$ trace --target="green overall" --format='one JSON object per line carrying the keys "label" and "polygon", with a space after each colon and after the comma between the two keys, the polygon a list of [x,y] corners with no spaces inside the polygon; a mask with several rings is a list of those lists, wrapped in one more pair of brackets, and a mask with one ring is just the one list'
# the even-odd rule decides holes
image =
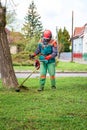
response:
{"label": "green overall", "polygon": [[55,86],[55,58],[52,58],[48,60],[47,59],[46,61],[44,57],[51,54],[52,52],[52,45],[49,44],[47,45],[46,46],[41,43],[40,42],[39,47],[41,54],[39,58],[40,60],[40,87],[43,88],[44,88],[45,83],[46,79],[46,77],[47,71],[49,73],[51,82],[51,87]]}

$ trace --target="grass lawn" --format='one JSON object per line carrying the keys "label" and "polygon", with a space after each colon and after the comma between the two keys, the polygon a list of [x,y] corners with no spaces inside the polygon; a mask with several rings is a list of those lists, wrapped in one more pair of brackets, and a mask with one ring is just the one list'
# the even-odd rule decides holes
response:
{"label": "grass lawn", "polygon": [[[58,71],[63,71],[61,72],[68,71],[87,71],[87,64],[81,64],[73,62],[59,62],[56,67],[57,72]],[[21,70],[19,71],[26,70],[32,70],[35,68],[32,66],[14,66],[15,71],[16,70]]]}
{"label": "grass lawn", "polygon": [[[37,92],[37,88],[39,87],[39,79],[37,78],[33,78],[27,80],[29,81],[26,81],[25,86],[29,87],[29,91],[22,91],[18,93],[12,90],[6,90],[1,87],[1,80],[0,83],[0,130],[87,130],[87,78],[85,77],[62,77],[56,79],[57,86],[57,90],[51,90],[50,85],[50,81],[48,77],[47,79],[45,89],[43,92]],[[22,79],[18,79],[20,84],[24,80]]]}

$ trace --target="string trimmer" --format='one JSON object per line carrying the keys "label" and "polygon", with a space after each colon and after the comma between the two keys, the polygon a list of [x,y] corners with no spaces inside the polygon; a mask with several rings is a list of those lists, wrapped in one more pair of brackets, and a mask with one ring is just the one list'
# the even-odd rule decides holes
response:
{"label": "string trimmer", "polygon": [[23,85],[28,78],[30,78],[30,76],[34,73],[40,68],[40,64],[38,60],[36,60],[35,63],[35,69],[30,73],[31,74],[27,76],[29,77],[25,78],[25,79],[15,90],[16,92],[20,92],[21,87],[22,88],[27,89],[29,89]]}

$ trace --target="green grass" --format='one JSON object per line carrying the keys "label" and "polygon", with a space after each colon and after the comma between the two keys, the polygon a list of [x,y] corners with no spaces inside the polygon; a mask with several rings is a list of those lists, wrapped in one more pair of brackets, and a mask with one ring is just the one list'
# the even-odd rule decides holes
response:
{"label": "green grass", "polygon": [[[18,93],[12,90],[6,90],[1,87],[0,87],[0,130],[87,130],[87,78],[85,77],[62,77],[56,79],[57,87],[57,89],[53,91],[50,87],[50,81],[48,77],[47,79],[45,89],[43,92],[37,92],[37,88],[39,87],[39,80],[38,78],[34,78],[27,80],[25,84],[28,88],[29,86],[29,91],[22,91]],[[18,79],[19,83],[20,83],[24,80],[22,79]],[[0,81],[0,86],[1,86],[1,82]]]}
{"label": "green grass", "polygon": [[87,64],[83,64],[72,62],[59,62],[59,63],[56,68],[57,70],[68,71],[87,71]]}
{"label": "green grass", "polygon": [[[82,64],[71,62],[59,62],[56,67],[57,72],[58,71],[63,71],[61,72],[68,71],[87,71],[87,64]],[[19,71],[26,70],[32,70],[35,68],[32,66],[14,66],[15,71],[16,70],[21,70]]]}
{"label": "green grass", "polygon": [[25,71],[29,70],[33,70],[34,68],[34,66],[13,66],[14,68],[14,70],[19,71],[17,70],[21,71],[25,70]]}

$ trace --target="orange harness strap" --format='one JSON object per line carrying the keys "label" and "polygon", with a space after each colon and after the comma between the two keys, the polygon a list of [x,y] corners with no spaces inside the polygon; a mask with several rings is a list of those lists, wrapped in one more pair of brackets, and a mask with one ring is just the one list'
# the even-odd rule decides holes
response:
{"label": "orange harness strap", "polygon": [[57,47],[57,42],[55,40],[51,40],[49,44],[50,44],[55,47]]}

